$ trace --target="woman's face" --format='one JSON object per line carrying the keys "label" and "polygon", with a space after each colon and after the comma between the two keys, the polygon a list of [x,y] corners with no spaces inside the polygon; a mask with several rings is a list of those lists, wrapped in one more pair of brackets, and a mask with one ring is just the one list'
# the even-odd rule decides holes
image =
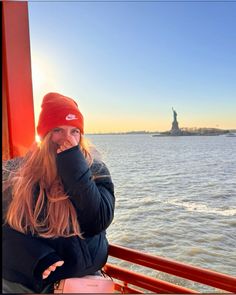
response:
{"label": "woman's face", "polygon": [[63,125],[64,126],[59,126],[53,129],[52,132],[51,140],[52,142],[57,144],[59,147],[64,145],[68,142],[71,143],[72,146],[78,145],[80,141],[81,136],[80,134],[80,130],[77,128],[73,126],[69,126]]}

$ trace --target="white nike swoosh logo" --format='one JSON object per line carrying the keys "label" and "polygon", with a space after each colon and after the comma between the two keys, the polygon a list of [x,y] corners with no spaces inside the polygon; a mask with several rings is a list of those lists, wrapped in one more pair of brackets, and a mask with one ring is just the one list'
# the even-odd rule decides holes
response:
{"label": "white nike swoosh logo", "polygon": [[76,115],[72,114],[68,114],[65,119],[68,120],[76,120],[77,119]]}

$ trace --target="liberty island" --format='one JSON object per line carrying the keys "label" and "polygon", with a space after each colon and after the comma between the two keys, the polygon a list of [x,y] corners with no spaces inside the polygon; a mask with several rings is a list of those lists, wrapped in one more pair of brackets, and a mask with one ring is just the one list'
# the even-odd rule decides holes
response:
{"label": "liberty island", "polygon": [[195,135],[202,136],[213,136],[225,134],[229,133],[229,130],[224,130],[216,128],[200,128],[192,129],[192,130],[189,128],[179,128],[179,124],[177,120],[177,113],[172,106],[173,115],[173,119],[172,126],[170,130],[170,131],[161,132],[157,134],[153,134],[152,136],[154,137],[159,136],[197,136]]}
{"label": "liberty island", "polygon": [[213,136],[227,134],[232,134],[236,133],[236,129],[232,129],[228,130],[216,128],[186,128],[188,127],[181,128],[179,127],[179,123],[177,119],[178,114],[177,113],[172,106],[173,118],[173,120],[172,125],[170,130],[162,132],[154,131],[156,132],[147,131],[143,130],[137,131],[115,132],[108,132],[88,133],[86,134],[93,135],[121,135],[128,134],[126,135],[145,134],[149,134],[154,137],[159,136],[209,136]]}

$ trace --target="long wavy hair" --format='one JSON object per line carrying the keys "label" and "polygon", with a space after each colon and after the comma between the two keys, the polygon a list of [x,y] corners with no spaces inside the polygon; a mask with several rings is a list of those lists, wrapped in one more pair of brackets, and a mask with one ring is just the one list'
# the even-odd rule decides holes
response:
{"label": "long wavy hair", "polygon": [[[19,168],[10,176],[9,180],[12,190],[12,199],[7,211],[6,218],[6,222],[14,229],[23,233],[31,233],[45,238],[68,237],[77,235],[82,238],[76,212],[74,207],[70,200],[68,195],[64,191],[63,186],[57,172],[56,162],[57,148],[56,144],[51,141],[51,131],[39,143],[34,145],[24,158]],[[81,149],[90,167],[93,160],[90,151],[90,142],[81,135],[80,144]],[[38,194],[35,193],[38,188]]]}

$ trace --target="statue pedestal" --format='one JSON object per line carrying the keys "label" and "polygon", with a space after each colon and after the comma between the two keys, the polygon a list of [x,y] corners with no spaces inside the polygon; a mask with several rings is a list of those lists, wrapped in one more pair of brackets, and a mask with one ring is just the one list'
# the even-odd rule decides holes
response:
{"label": "statue pedestal", "polygon": [[170,134],[173,135],[181,135],[182,133],[180,129],[179,128],[177,120],[175,120],[174,122],[173,120],[171,131],[170,129]]}

